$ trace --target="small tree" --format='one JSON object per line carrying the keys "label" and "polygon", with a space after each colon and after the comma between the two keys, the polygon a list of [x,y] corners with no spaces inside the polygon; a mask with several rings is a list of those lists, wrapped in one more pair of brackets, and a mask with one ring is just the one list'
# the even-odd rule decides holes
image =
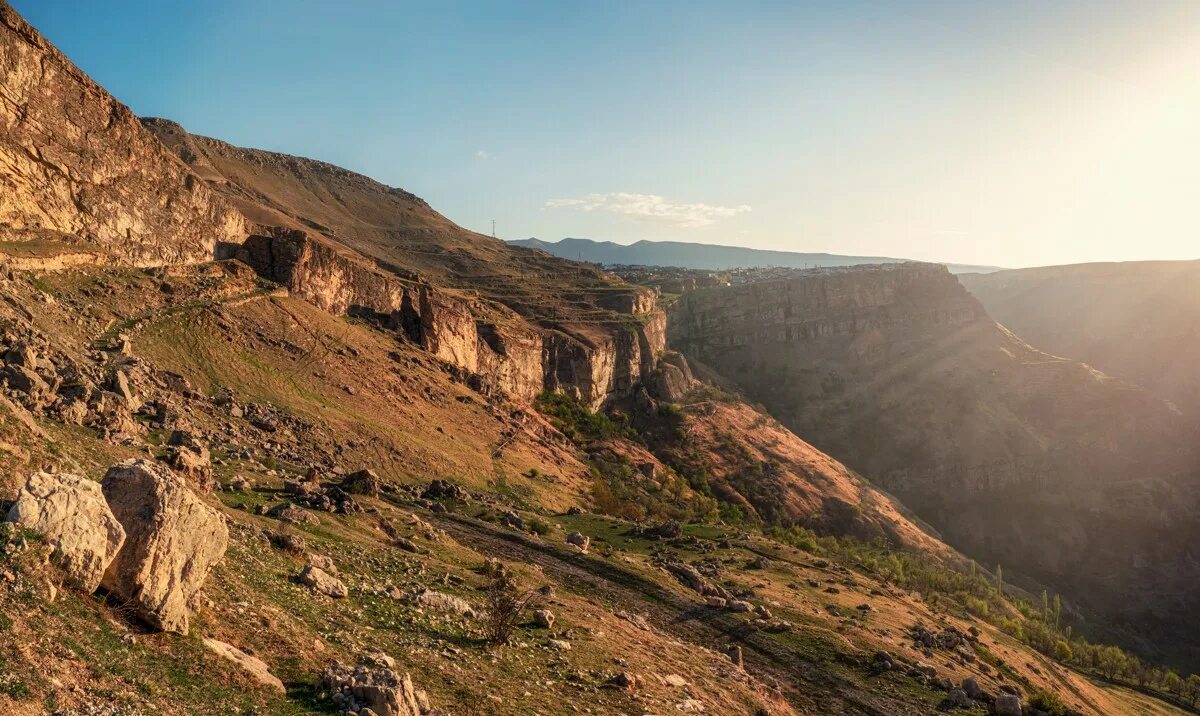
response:
{"label": "small tree", "polygon": [[1071,661],[1073,657],[1073,653],[1067,641],[1062,639],[1060,639],[1055,642],[1053,655],[1055,659],[1063,663],[1067,663]]}
{"label": "small tree", "polygon": [[1190,674],[1186,681],[1187,685],[1186,696],[1190,704],[1194,707],[1200,699],[1200,675],[1194,674]]}
{"label": "small tree", "polygon": [[525,611],[537,594],[532,590],[519,591],[510,577],[501,570],[497,570],[486,588],[486,609],[483,621],[485,637],[488,643],[497,646],[507,644]]}

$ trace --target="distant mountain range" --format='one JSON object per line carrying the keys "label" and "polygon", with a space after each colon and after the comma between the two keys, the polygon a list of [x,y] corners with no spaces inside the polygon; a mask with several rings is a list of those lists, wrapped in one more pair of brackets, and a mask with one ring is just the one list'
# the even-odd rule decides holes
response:
{"label": "distant mountain range", "polygon": [[[666,241],[659,242],[642,240],[629,245],[575,238],[566,238],[556,242],[548,242],[533,238],[510,241],[514,245],[541,249],[555,256],[592,263],[661,266],[711,270],[764,267],[808,268],[903,262],[910,259],[875,256],[854,256],[823,253],[803,253],[684,242]],[[1000,270],[1000,267],[956,264],[946,263],[947,268],[953,273],[986,273]]]}

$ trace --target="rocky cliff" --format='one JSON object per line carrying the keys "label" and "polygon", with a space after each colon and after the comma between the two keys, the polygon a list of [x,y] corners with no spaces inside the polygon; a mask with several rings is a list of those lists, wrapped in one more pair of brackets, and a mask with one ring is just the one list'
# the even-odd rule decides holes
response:
{"label": "rocky cliff", "polygon": [[64,243],[123,262],[145,265],[212,260],[217,242],[240,241],[245,235],[244,221],[155,139],[127,108],[78,69],[6,4],[0,1],[0,241]]}
{"label": "rocky cliff", "polygon": [[1193,429],[1173,408],[1142,390],[1073,361],[1047,355],[1027,345],[992,320],[980,304],[942,267],[920,263],[807,273],[792,279],[686,293],[671,309],[669,344],[734,382],[798,434],[887,489],[940,530],[950,543],[981,559],[1014,567],[1095,607],[1144,623],[1164,618],[1184,600],[1200,569],[1189,542],[1197,536]]}
{"label": "rocky cliff", "polygon": [[1200,371],[1195,370],[1200,358],[1200,261],[1152,261],[1144,262],[1100,263],[1001,271],[994,274],[965,274],[959,279],[980,300],[993,317],[1032,344],[1054,354],[1085,362],[1111,375],[1133,382],[1176,404],[1193,419],[1200,414]]}

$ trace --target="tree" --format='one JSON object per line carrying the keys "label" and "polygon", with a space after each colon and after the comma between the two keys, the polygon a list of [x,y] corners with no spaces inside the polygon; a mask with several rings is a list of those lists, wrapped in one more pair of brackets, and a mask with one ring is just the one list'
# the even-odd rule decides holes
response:
{"label": "tree", "polygon": [[1192,674],[1187,677],[1186,683],[1187,687],[1185,697],[1194,708],[1200,700],[1200,675]]}
{"label": "tree", "polygon": [[1177,695],[1181,694],[1180,693],[1182,681],[1179,675],[1172,670],[1168,670],[1164,676],[1162,681],[1162,685],[1165,690]]}
{"label": "tree", "polygon": [[1001,566],[997,564],[995,572],[996,586],[997,591],[1002,597],[1004,593],[1003,575]]}
{"label": "tree", "polygon": [[1101,674],[1106,678],[1111,680],[1116,678],[1116,676],[1124,672],[1129,665],[1129,661],[1125,654],[1118,648],[1113,646],[1104,646],[1098,648],[1098,667]]}
{"label": "tree", "polygon": [[1064,663],[1070,662],[1073,658],[1073,653],[1070,646],[1066,640],[1060,639],[1055,642],[1053,657],[1057,660]]}

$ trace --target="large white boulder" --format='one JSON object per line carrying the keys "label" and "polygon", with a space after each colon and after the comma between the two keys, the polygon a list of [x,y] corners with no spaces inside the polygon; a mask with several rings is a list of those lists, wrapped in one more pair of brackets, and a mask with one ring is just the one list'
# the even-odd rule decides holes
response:
{"label": "large white boulder", "polygon": [[105,571],[125,542],[126,533],[106,502],[99,483],[77,475],[36,472],[29,478],[7,515],[7,520],[39,533],[52,548],[65,571],[68,582],[90,593],[98,589]]}
{"label": "large white boulder", "polygon": [[139,459],[120,463],[110,468],[102,482],[103,493],[113,513],[125,528],[127,541],[104,575],[102,585],[117,597],[129,600],[144,620],[152,626],[166,631],[186,633],[189,625],[188,604],[200,589],[212,569],[222,558],[228,544],[228,530],[221,515],[197,496],[184,479],[158,463]]}

